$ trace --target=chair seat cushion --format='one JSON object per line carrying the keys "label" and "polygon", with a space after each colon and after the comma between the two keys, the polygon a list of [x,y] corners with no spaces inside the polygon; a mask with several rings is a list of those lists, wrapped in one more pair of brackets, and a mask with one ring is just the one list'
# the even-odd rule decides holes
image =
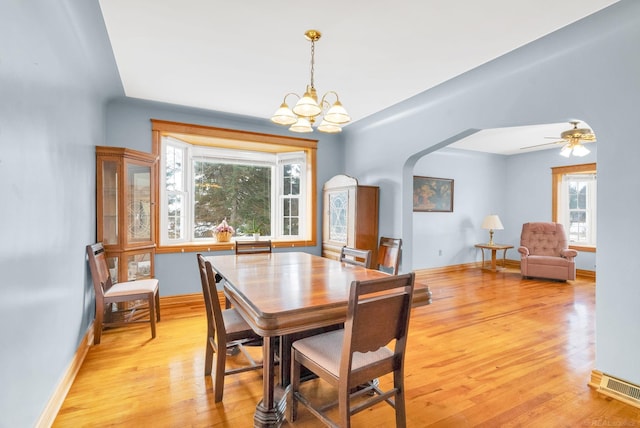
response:
{"label": "chair seat cushion", "polygon": [[543,256],[529,255],[527,264],[531,265],[535,265],[556,266],[565,266],[570,262],[566,258],[553,256]]}
{"label": "chair seat cushion", "polygon": [[[310,359],[326,369],[335,376],[339,376],[340,361],[344,335],[344,329],[324,333],[299,340],[293,343],[293,348],[302,353]],[[362,367],[370,364],[376,361],[387,358],[393,355],[392,351],[386,347],[382,347],[376,351],[364,353],[357,352],[353,354],[352,371],[355,371]]]}
{"label": "chair seat cushion", "polygon": [[235,308],[230,308],[222,311],[225,329],[228,335],[233,335],[234,333],[252,331],[249,325],[240,315]]}
{"label": "chair seat cushion", "polygon": [[156,292],[158,288],[158,280],[154,278],[146,279],[134,281],[122,282],[114,284],[110,289],[104,293],[105,297],[126,296],[126,295],[147,293],[152,292]]}

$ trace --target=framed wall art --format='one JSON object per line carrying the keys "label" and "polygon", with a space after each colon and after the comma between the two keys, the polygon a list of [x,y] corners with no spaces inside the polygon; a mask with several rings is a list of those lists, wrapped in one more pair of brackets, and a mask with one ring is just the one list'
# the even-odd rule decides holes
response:
{"label": "framed wall art", "polygon": [[413,212],[453,212],[454,180],[449,179],[417,176],[413,176]]}

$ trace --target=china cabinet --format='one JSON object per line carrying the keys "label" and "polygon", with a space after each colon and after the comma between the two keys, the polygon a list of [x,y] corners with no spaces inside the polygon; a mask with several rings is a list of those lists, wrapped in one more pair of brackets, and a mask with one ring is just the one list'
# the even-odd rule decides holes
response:
{"label": "china cabinet", "polygon": [[124,148],[97,146],[96,151],[97,168],[96,173],[97,188],[96,199],[97,227],[97,240],[104,245],[113,281],[121,282],[153,277],[155,248],[154,240],[155,217],[153,213],[155,188],[154,181],[157,156],[151,154]]}
{"label": "china cabinet", "polygon": [[344,175],[338,175],[325,182],[323,189],[323,229],[322,256],[339,260],[341,248],[346,246],[373,251],[371,260],[377,260],[379,193],[379,187],[359,185],[357,179]]}

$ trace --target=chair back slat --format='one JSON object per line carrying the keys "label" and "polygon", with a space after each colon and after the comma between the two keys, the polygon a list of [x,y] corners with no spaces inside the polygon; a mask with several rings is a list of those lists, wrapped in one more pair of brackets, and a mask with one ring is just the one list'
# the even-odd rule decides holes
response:
{"label": "chair back slat", "polygon": [[102,243],[95,243],[86,247],[88,257],[94,286],[94,290],[97,296],[101,297],[112,287],[113,283],[108,266],[105,251]]}
{"label": "chair back slat", "polygon": [[394,275],[398,275],[399,264],[401,255],[402,239],[396,238],[381,237],[378,252],[378,256],[377,267],[378,269]]}
{"label": "chair back slat", "polygon": [[246,241],[237,240],[235,243],[235,254],[247,254],[268,253],[272,253],[272,245],[271,240]]}
{"label": "chair back slat", "polygon": [[353,281],[351,285],[347,318],[345,322],[345,329],[340,372],[342,376],[350,376],[353,352],[364,352],[375,351],[388,344],[395,339],[394,358],[403,357],[405,351],[407,334],[415,279],[415,274],[412,272],[407,274],[365,281]]}
{"label": "chair back slat", "polygon": [[217,341],[218,345],[222,350],[226,345],[226,331],[224,326],[224,322],[221,305],[217,296],[217,290],[215,280],[215,273],[210,262],[206,261],[201,254],[197,254],[200,275],[208,322],[208,337],[213,337],[217,334]]}
{"label": "chair back slat", "polygon": [[341,248],[340,261],[341,262],[369,268],[370,264],[371,254],[371,250],[364,250],[345,246]]}

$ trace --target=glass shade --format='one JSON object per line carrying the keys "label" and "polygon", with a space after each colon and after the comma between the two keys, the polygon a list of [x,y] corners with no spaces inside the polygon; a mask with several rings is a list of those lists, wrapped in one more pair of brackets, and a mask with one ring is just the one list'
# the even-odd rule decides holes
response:
{"label": "glass shade", "polygon": [[307,92],[303,96],[296,104],[293,109],[294,113],[300,116],[307,117],[314,117],[320,114],[322,110],[317,101],[317,96],[314,88],[307,88]]}
{"label": "glass shade", "polygon": [[339,101],[336,101],[324,117],[325,120],[337,124],[343,124],[349,122],[351,119],[346,110]]}
{"label": "glass shade", "polygon": [[327,120],[323,120],[319,126],[317,127],[318,131],[324,132],[327,133],[338,133],[342,131],[342,129],[340,125],[335,123],[329,122]]}
{"label": "glass shade", "polygon": [[313,131],[313,129],[310,123],[306,118],[302,117],[298,118],[297,122],[290,127],[289,130],[293,132],[304,133],[308,133]]}
{"label": "glass shade", "polygon": [[590,150],[589,150],[584,146],[581,144],[577,144],[573,149],[573,155],[576,156],[581,157],[585,156],[590,153]]}
{"label": "glass shade", "polygon": [[291,110],[286,103],[283,102],[281,105],[271,118],[272,122],[282,125],[289,125],[294,124],[297,120],[297,116]]}
{"label": "glass shade", "polygon": [[568,158],[570,157],[572,150],[572,148],[567,144],[561,149],[560,154],[562,156]]}

